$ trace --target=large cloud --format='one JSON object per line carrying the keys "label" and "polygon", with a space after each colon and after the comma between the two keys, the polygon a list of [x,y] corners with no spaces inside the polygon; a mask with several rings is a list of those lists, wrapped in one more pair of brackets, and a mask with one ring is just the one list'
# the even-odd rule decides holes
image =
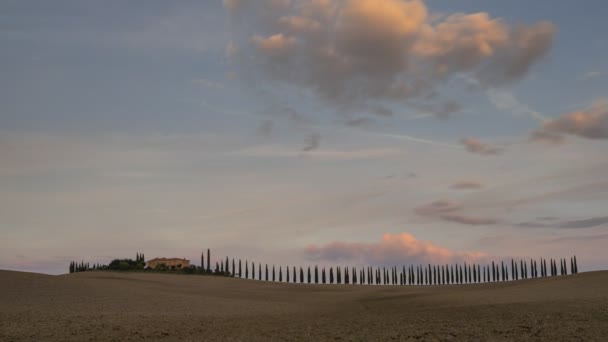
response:
{"label": "large cloud", "polygon": [[474,262],[484,259],[486,255],[480,252],[463,252],[453,251],[428,241],[418,240],[413,235],[406,233],[398,234],[384,234],[380,242],[362,243],[344,242],[336,241],[323,246],[311,245],[305,248],[305,253],[308,258],[315,261],[323,261],[335,263],[348,262],[369,265],[395,265],[425,263],[447,263],[467,261]]}
{"label": "large cloud", "polygon": [[[241,22],[249,22],[251,26],[243,24],[233,30],[241,36],[240,43],[251,47],[247,57],[240,60],[250,63],[252,59],[274,78],[311,89],[325,100],[338,105],[366,104],[371,106],[376,103],[386,101],[409,102],[418,105],[433,101],[438,86],[457,74],[465,73],[487,86],[496,86],[519,79],[550,50],[556,28],[548,22],[512,27],[499,18],[493,18],[487,13],[456,13],[437,20],[422,0],[345,0],[339,1],[317,0],[313,1],[305,0],[282,1],[265,1],[264,6],[250,6],[243,12],[243,1],[224,1],[228,9],[239,8],[239,14],[246,13],[249,17],[241,17]],[[448,101],[439,107],[459,108]]]}
{"label": "large cloud", "polygon": [[545,137],[550,135],[553,137],[558,137],[558,134],[569,134],[591,139],[608,139],[608,101],[597,102],[597,103],[586,109],[569,113],[562,116],[556,119],[545,122],[540,130],[533,133],[533,137]]}

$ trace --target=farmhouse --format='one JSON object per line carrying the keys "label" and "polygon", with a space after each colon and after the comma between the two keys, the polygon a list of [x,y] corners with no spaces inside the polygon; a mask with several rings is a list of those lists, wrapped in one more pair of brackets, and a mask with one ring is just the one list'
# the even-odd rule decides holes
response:
{"label": "farmhouse", "polygon": [[166,258],[155,258],[150,260],[146,262],[146,267],[153,268],[162,267],[163,264],[167,268],[172,270],[186,268],[190,266],[190,260],[177,258]]}

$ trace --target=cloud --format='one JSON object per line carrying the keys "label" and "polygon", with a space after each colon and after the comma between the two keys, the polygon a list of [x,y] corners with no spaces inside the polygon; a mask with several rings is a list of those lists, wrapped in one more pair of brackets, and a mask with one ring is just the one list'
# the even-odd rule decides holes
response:
{"label": "cloud", "polygon": [[449,263],[466,261],[471,262],[479,261],[487,256],[481,252],[463,252],[453,251],[428,241],[419,240],[409,233],[402,233],[398,234],[384,234],[379,242],[361,243],[334,241],[323,246],[311,245],[305,248],[304,253],[307,258],[314,261],[323,261],[337,263],[355,263],[369,265],[395,265],[427,263]]}
{"label": "cloud", "polygon": [[[325,101],[341,106],[352,106],[360,104],[376,105],[385,101],[423,103],[433,102],[438,87],[457,75],[467,74],[485,87],[498,86],[518,80],[525,76],[531,66],[540,61],[551,49],[555,28],[551,23],[543,22],[530,25],[511,26],[499,18],[492,18],[488,13],[458,13],[441,17],[433,15],[422,0],[383,0],[307,1],[303,0],[283,1],[266,1],[265,6],[249,6],[246,11],[241,1],[223,1],[228,10],[240,9],[248,16],[237,26],[233,27],[233,36],[240,36],[240,41],[249,43],[252,58],[240,60],[250,66],[252,62],[265,74],[271,78],[310,89]],[[438,116],[460,110],[460,106],[449,102],[437,108]]]}
{"label": "cloud", "polygon": [[582,80],[588,80],[600,77],[603,77],[608,76],[608,71],[591,71],[583,74],[579,79]]}
{"label": "cloud", "polygon": [[550,132],[544,131],[535,131],[530,134],[530,140],[536,142],[540,142],[554,145],[558,145],[564,143],[565,139],[562,135]]}
{"label": "cloud", "polygon": [[483,143],[476,139],[472,138],[466,138],[461,140],[461,142],[469,152],[474,153],[485,155],[496,155],[502,152],[502,149]]}
{"label": "cloud", "polygon": [[346,120],[346,124],[347,126],[356,127],[362,127],[371,125],[374,121],[372,119],[363,117],[357,117],[359,118],[354,118],[347,121]]}
{"label": "cloud", "polygon": [[445,200],[438,200],[415,208],[414,210],[418,215],[430,217],[435,217],[440,219],[446,221],[469,225],[488,225],[495,224],[499,222],[497,219],[473,216],[460,213],[463,208],[461,204],[453,201]]}
{"label": "cloud", "polygon": [[223,4],[226,9],[234,11],[242,7],[246,1],[244,0],[222,0],[223,2]]}
{"label": "cloud", "polygon": [[528,116],[533,119],[541,122],[546,120],[546,117],[540,113],[519,102],[519,100],[510,92],[504,90],[492,88],[485,91],[486,95],[491,103],[499,110],[507,110],[516,115],[524,115]]}
{"label": "cloud", "polygon": [[222,83],[215,81],[203,78],[200,78],[191,80],[192,85],[198,85],[203,86],[209,88],[222,89],[224,88],[222,84]]}
{"label": "cloud", "polygon": [[272,133],[272,131],[274,127],[274,122],[271,120],[263,120],[265,121],[261,122],[257,128],[257,131],[258,135],[265,137],[269,137]]}
{"label": "cloud", "polygon": [[584,138],[593,139],[608,139],[608,101],[599,101],[586,109],[569,113],[553,120],[545,122],[542,127],[538,132],[545,132],[555,134],[565,134],[576,135]]}
{"label": "cloud", "polygon": [[495,224],[499,222],[497,219],[480,217],[463,215],[461,214],[445,214],[438,216],[442,219],[448,221],[469,225],[491,225]]}
{"label": "cloud", "polygon": [[420,215],[429,216],[455,211],[461,209],[461,205],[455,202],[446,200],[438,200],[431,203],[420,206],[415,209],[415,212]]}
{"label": "cloud", "polygon": [[304,154],[300,151],[287,148],[275,145],[262,145],[237,151],[232,153],[234,155],[249,157],[274,158],[300,158],[304,156],[311,158],[322,160],[369,160],[386,158],[399,156],[403,153],[399,149],[391,148],[380,148],[358,149],[349,150],[331,149],[316,149],[308,151]]}
{"label": "cloud", "polygon": [[320,143],[321,136],[317,133],[313,133],[308,136],[305,141],[305,146],[300,150],[303,151],[308,152],[316,149],[319,147]]}
{"label": "cloud", "polygon": [[579,229],[592,228],[594,227],[608,225],[608,216],[602,216],[598,217],[594,217],[578,220],[563,221],[557,222],[545,223],[536,221],[532,222],[525,222],[517,225],[523,227],[536,228],[551,228],[574,229]]}
{"label": "cloud", "polygon": [[482,184],[476,181],[460,181],[450,186],[451,188],[456,189],[463,189],[467,190],[468,189],[479,189],[484,188]]}

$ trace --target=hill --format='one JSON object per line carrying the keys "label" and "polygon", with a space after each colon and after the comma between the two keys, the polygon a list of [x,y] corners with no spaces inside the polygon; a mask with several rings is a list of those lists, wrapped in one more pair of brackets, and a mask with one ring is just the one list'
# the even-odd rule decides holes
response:
{"label": "hill", "polygon": [[466,285],[420,286],[375,286],[282,284],[220,277],[133,273],[89,272],[57,276],[0,270],[0,341],[90,341],[107,340],[133,341],[154,340],[289,341],[312,340],[382,341],[386,340],[409,341],[477,341],[481,340],[504,341],[576,340],[603,341],[608,335],[608,271],[583,273],[562,277],[522,280],[514,282]]}

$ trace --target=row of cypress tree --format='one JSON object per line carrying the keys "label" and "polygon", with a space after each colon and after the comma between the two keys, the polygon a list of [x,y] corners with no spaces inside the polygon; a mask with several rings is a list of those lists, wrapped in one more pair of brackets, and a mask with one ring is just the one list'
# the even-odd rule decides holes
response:
{"label": "row of cypress tree", "polygon": [[[284,268],[266,264],[262,267],[261,263],[250,262],[245,259],[244,268],[242,261],[238,259],[238,270],[235,266],[235,259],[232,260],[232,269],[230,269],[229,259],[226,257],[225,266],[221,271],[245,279],[299,283],[330,284],[404,285],[427,285],[460,284],[506,281],[533,278],[555,276],[568,274],[567,259],[559,259],[559,270],[555,259],[549,259],[549,269],[547,265],[547,259],[541,258],[539,262],[532,259],[528,262],[523,260],[517,261],[511,259],[511,268],[503,260],[499,264],[495,262],[487,265],[472,264],[434,265],[417,265],[403,266],[399,270],[397,266],[389,267],[328,267],[310,266],[304,267],[288,266]],[[576,255],[570,259],[570,274],[578,273]],[[537,267],[540,263],[540,273]]]}

